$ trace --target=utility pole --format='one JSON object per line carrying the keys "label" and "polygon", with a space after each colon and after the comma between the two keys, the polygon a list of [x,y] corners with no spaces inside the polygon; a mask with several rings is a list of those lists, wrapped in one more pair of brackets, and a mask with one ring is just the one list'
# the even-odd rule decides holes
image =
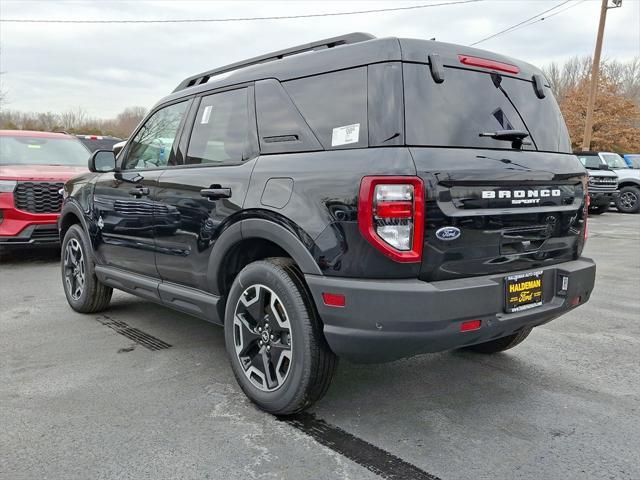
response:
{"label": "utility pole", "polygon": [[601,53],[607,10],[610,8],[619,8],[623,0],[612,0],[614,7],[608,7],[608,0],[602,0],[599,24],[595,49],[592,65],[589,94],[588,99],[585,126],[583,137],[582,149],[587,152],[590,148],[593,122],[593,112],[597,90],[599,75]]}

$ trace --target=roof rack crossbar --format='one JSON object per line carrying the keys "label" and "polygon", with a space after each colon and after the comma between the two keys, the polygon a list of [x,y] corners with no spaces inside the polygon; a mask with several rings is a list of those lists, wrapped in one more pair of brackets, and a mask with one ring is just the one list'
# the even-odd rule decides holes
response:
{"label": "roof rack crossbar", "polygon": [[310,51],[325,49],[341,45],[352,44],[377,38],[369,33],[355,32],[344,35],[334,37],[273,52],[210,70],[185,79],[177,86],[173,92],[176,92],[197,85],[206,84],[210,77],[229,72],[254,65],[281,59],[285,57]]}

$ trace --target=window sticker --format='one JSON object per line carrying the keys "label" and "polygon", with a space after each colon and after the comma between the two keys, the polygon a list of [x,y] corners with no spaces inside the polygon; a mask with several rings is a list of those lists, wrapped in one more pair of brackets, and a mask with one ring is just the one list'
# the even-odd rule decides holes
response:
{"label": "window sticker", "polygon": [[210,106],[207,106],[204,108],[200,124],[208,124],[210,117],[212,109],[212,108],[211,104]]}
{"label": "window sticker", "polygon": [[359,140],[359,134],[360,124],[359,123],[355,124],[349,125],[334,128],[332,132],[332,147],[354,143],[357,143]]}

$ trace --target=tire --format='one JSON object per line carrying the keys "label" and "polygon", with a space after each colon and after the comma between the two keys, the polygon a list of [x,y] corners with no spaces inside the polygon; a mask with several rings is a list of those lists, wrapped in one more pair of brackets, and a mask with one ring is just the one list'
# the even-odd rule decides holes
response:
{"label": "tire", "polygon": [[606,213],[609,209],[610,208],[608,204],[604,205],[599,205],[594,207],[590,207],[589,209],[589,213],[593,215],[600,215]]}
{"label": "tire", "polygon": [[468,350],[476,353],[491,354],[508,350],[522,343],[528,336],[531,332],[532,328],[529,328],[508,336],[500,338],[487,342],[465,347],[464,350]]}
{"label": "tire", "polygon": [[226,306],[225,321],[225,342],[233,372],[240,386],[249,399],[264,411],[277,415],[287,415],[299,412],[309,407],[325,395],[337,366],[338,358],[328,347],[322,331],[322,325],[301,273],[292,260],[285,258],[270,258],[249,264],[236,276],[230,290]]}
{"label": "tire", "polygon": [[626,186],[621,189],[615,203],[618,210],[623,213],[638,213],[640,210],[640,188],[633,186]]}
{"label": "tire", "polygon": [[113,289],[101,283],[95,275],[94,262],[91,253],[91,248],[87,236],[79,225],[72,225],[66,233],[61,247],[61,271],[63,287],[69,305],[76,311],[82,313],[94,313],[106,309],[112,296]]}

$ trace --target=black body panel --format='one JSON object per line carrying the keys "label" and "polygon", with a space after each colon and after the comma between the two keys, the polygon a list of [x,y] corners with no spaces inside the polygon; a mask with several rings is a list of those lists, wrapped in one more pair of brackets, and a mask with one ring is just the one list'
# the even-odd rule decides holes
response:
{"label": "black body panel", "polygon": [[[526,269],[532,269],[576,258],[578,242],[584,228],[585,173],[575,156],[521,151],[462,149],[412,148],[411,153],[416,165],[418,175],[424,179],[427,191],[424,253],[420,278],[427,281],[467,277]],[[438,229],[449,226],[460,228],[460,237],[453,240],[441,240],[435,236]],[[522,200],[513,197],[515,192],[523,193],[523,199],[538,202],[512,204]],[[549,196],[526,199],[530,191],[539,195],[543,192]],[[482,198],[482,192],[491,192],[496,198]],[[511,198],[498,198],[502,192]]]}
{"label": "black body panel", "polygon": [[161,170],[140,172],[106,173],[101,175],[95,184],[93,197],[94,219],[100,231],[100,239],[96,246],[96,255],[103,264],[128,270],[135,273],[152,276],[157,276],[155,261],[154,216],[163,214],[155,211],[157,205],[153,200]]}
{"label": "black body panel", "polygon": [[[236,166],[198,166],[167,171],[160,177],[154,199],[160,209],[165,212],[164,216],[156,216],[154,227],[156,246],[156,263],[159,276],[164,280],[205,291],[208,289],[208,261],[217,239],[227,227],[234,222],[233,216],[241,211],[249,184],[249,178],[255,162],[250,161]],[[231,189],[231,197],[213,200],[202,196],[201,191],[213,186]]]}

